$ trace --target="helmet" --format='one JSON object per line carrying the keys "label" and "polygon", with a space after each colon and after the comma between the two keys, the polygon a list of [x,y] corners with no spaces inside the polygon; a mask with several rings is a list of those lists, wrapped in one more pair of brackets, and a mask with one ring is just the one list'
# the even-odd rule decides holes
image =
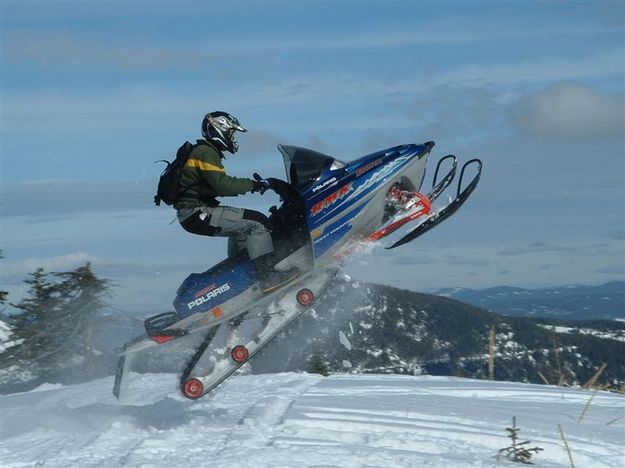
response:
{"label": "helmet", "polygon": [[228,151],[234,154],[238,149],[238,144],[235,139],[235,131],[247,132],[247,130],[241,126],[237,118],[225,112],[217,111],[208,113],[205,116],[202,123],[202,134],[205,139],[214,143],[222,151]]}

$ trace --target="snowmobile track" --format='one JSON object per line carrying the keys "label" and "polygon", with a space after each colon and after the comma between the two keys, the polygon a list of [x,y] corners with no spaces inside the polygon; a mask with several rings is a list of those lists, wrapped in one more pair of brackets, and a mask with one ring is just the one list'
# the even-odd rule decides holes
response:
{"label": "snowmobile track", "polygon": [[272,394],[269,394],[254,402],[239,419],[237,425],[232,427],[226,443],[219,452],[236,449],[237,445],[243,440],[255,439],[257,445],[272,446],[278,429],[286,421],[289,411],[301,396],[307,393],[310,389],[319,384],[319,381],[313,382],[296,380],[288,383]]}

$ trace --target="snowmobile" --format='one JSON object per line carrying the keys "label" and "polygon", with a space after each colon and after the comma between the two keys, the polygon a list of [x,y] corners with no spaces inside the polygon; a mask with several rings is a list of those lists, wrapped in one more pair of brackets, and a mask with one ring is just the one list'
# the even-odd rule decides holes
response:
{"label": "snowmobile", "polygon": [[[249,360],[315,302],[336,276],[344,259],[362,246],[372,244],[392,235],[403,234],[386,248],[392,249],[414,240],[455,213],[477,187],[483,165],[479,159],[471,159],[462,166],[456,192],[442,208],[434,209],[433,204],[454,180],[457,170],[457,157],[446,155],[437,163],[430,192],[425,195],[419,192],[425,176],[426,164],[435,142],[421,144],[406,144],[378,151],[347,163],[316,151],[296,146],[277,145],[284,161],[287,180],[272,179],[272,189],[280,196],[281,206],[269,209],[276,256],[280,259],[276,269],[298,268],[301,273],[295,280],[268,294],[262,292],[247,254],[233,242],[228,243],[228,258],[206,271],[189,275],[179,287],[173,303],[174,311],[159,314],[145,320],[145,334],[126,344],[120,352],[113,393],[118,399],[123,392],[132,359],[142,351],[166,344],[192,334],[205,333],[183,369],[179,387],[186,398],[195,399],[203,397]],[[468,168],[473,175],[468,183],[462,184]],[[438,179],[443,166],[447,173]]]}

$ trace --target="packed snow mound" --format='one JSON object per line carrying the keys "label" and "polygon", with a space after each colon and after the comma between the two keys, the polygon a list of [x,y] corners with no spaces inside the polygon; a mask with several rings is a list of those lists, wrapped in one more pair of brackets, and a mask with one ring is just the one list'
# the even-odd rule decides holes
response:
{"label": "packed snow mound", "polygon": [[[521,439],[545,449],[531,459],[542,467],[570,467],[569,459],[558,429],[561,424],[576,466],[620,467],[625,455],[623,444],[625,401],[623,395],[517,383],[481,381],[446,377],[383,375],[334,375],[326,378],[316,375],[287,373],[266,375],[235,375],[209,396],[197,401],[186,400],[175,391],[177,378],[169,374],[132,374],[134,391],[126,401],[117,402],[111,394],[112,378],[69,387],[44,386],[30,392],[0,396],[0,465],[4,467],[42,466],[49,467],[138,466],[285,467],[403,467],[414,466],[455,467],[519,466],[496,458],[499,449],[511,445],[505,431],[515,415]],[[580,423],[580,417],[592,396],[592,401]]]}

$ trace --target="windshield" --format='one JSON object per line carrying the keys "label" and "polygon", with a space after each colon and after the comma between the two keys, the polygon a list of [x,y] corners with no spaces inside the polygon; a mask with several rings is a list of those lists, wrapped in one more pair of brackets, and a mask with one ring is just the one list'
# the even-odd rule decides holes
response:
{"label": "windshield", "polygon": [[344,163],[332,157],[323,154],[316,151],[300,147],[283,145],[277,145],[283,156],[288,181],[295,187],[301,190],[313,181],[317,180],[327,169],[334,170],[344,167]]}

